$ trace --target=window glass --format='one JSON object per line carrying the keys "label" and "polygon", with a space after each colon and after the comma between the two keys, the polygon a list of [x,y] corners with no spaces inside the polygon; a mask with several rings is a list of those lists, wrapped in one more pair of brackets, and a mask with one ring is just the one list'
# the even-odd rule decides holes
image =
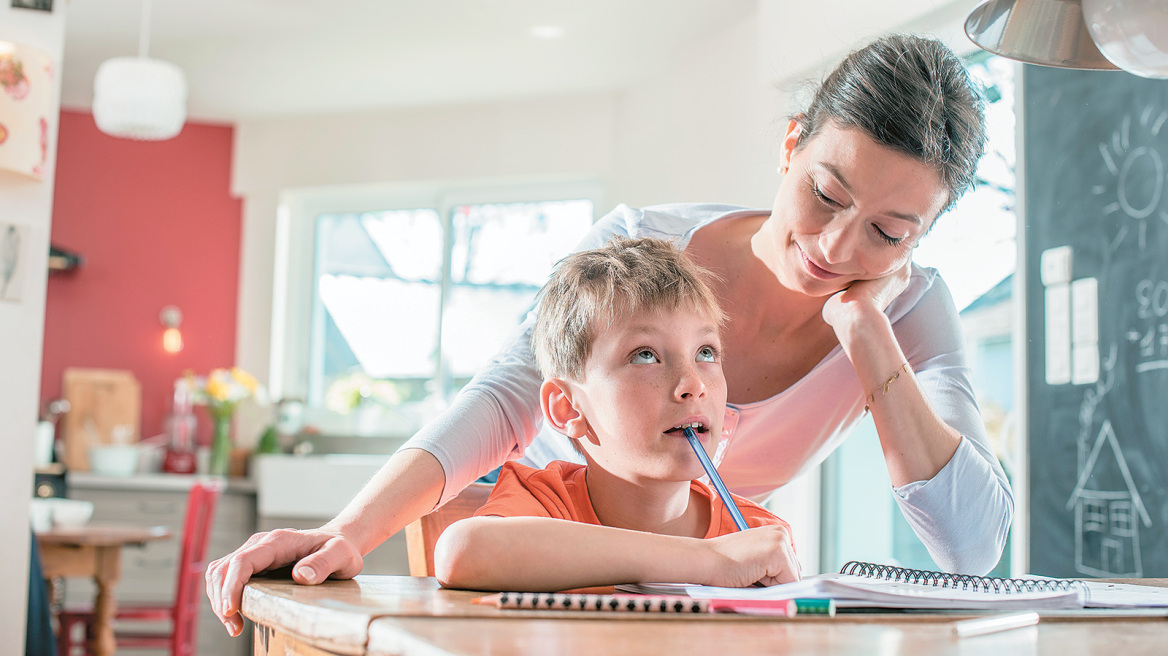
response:
{"label": "window glass", "polygon": [[464,205],[454,208],[452,215],[451,287],[443,314],[442,340],[453,391],[461,388],[511,336],[534,300],[556,261],[571,251],[591,225],[592,205],[587,199],[547,202]]}
{"label": "window glass", "polygon": [[[437,323],[440,303],[443,233],[437,211],[428,208],[367,213],[324,214],[317,217],[308,404],[321,405],[327,399],[337,411],[343,411],[371,396],[373,388],[351,383],[369,378],[395,381],[393,386],[381,388],[383,392],[400,385],[406,397],[418,392],[435,371]],[[354,389],[346,398],[336,387]],[[396,389],[390,396],[392,401],[397,395]]]}
{"label": "window glass", "polygon": [[375,211],[318,213],[313,221],[311,311],[306,372],[308,405],[343,414],[376,408],[380,416],[411,403],[445,404],[502,347],[526,314],[555,262],[573,249],[593,223],[592,200],[564,200],[443,205],[439,194],[433,207]]}

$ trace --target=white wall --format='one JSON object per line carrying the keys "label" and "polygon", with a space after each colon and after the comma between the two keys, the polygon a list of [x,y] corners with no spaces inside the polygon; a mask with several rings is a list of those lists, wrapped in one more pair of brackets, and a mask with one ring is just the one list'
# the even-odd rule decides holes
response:
{"label": "white wall", "polygon": [[696,44],[667,70],[618,95],[613,148],[615,155],[611,177],[610,198],[636,207],[667,202],[722,202],[769,208],[777,185],[777,145],[785,121],[774,121],[774,117],[784,115],[779,94],[763,80],[756,58],[757,17],[752,15],[705,42]]}
{"label": "white wall", "polygon": [[242,121],[236,128],[232,191],[244,199],[236,364],[266,382],[268,374],[276,209],[280,190],[328,185],[580,174],[588,178],[606,177],[611,167],[614,99],[609,93],[527,101],[322,117]]}
{"label": "white wall", "polygon": [[[26,226],[24,255],[29,258],[20,302],[0,301],[0,388],[0,448],[5,454],[0,460],[0,562],[5,564],[4,586],[0,586],[0,654],[24,654],[30,538],[28,512],[33,476],[33,436],[39,408],[39,391],[47,277],[47,261],[55,169],[57,122],[53,120],[49,136],[50,152],[44,180],[39,182],[0,170],[0,221]],[[59,72],[63,54],[67,3],[57,2],[53,13],[14,9],[6,2],[0,5],[0,39],[31,46],[49,54]],[[57,74],[53,94],[53,115],[59,107],[60,78]]]}

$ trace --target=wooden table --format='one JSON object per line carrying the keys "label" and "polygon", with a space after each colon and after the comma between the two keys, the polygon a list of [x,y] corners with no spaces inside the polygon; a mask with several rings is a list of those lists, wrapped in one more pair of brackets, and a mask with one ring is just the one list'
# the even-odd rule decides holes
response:
{"label": "wooden table", "polygon": [[92,648],[96,656],[109,656],[116,650],[112,621],[116,612],[116,599],[114,589],[121,575],[121,547],[128,545],[139,545],[149,541],[169,538],[172,534],[164,527],[147,528],[104,526],[87,526],[73,529],[54,529],[36,534],[40,550],[44,578],[48,580],[58,577],[77,577],[92,578],[98,587],[94,603],[95,625]]}
{"label": "wooden table", "polygon": [[[958,640],[953,637],[951,622],[973,614],[840,614],[835,618],[811,617],[786,620],[728,615],[697,616],[594,613],[502,610],[470,603],[479,593],[440,589],[434,579],[396,576],[360,576],[350,581],[331,581],[319,586],[298,586],[288,579],[254,579],[244,590],[243,614],[255,622],[255,654],[404,656],[474,655],[591,656],[602,654],[741,656],[784,654],[905,655],[959,654],[963,656],[1021,654],[1075,655],[1080,654],[1164,654],[1168,640],[1168,619],[1163,617],[1080,619],[1045,617],[1038,626]],[[1168,587],[1168,579],[1148,579],[1131,582]]]}

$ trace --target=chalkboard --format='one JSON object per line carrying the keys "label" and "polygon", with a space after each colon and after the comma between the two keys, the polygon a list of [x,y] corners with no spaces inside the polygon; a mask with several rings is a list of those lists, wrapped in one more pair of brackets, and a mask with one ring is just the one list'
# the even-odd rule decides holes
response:
{"label": "chalkboard", "polygon": [[1168,577],[1168,189],[1168,81],[1149,80],[1121,72],[1089,72],[1026,66],[1022,83],[1025,242],[1028,420],[1030,500],[1030,570],[1035,573],[1056,576]]}

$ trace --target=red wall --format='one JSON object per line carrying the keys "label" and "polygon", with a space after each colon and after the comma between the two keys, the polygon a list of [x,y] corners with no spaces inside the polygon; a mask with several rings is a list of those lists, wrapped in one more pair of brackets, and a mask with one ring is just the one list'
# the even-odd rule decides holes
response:
{"label": "red wall", "polygon": [[[85,263],[73,272],[51,273],[48,280],[41,395],[43,401],[61,395],[62,373],[67,366],[131,370],[142,385],[142,438],[161,433],[164,416],[170,411],[174,380],[189,369],[199,373],[234,364],[241,225],[241,202],[229,194],[233,128],[187,123],[178,137],[163,142],[142,142],[113,138],[98,132],[90,113],[61,111],[51,241],[57,246],[81,253]],[[159,312],[165,305],[176,305],[182,312],[185,349],[176,355],[163,351]]]}

